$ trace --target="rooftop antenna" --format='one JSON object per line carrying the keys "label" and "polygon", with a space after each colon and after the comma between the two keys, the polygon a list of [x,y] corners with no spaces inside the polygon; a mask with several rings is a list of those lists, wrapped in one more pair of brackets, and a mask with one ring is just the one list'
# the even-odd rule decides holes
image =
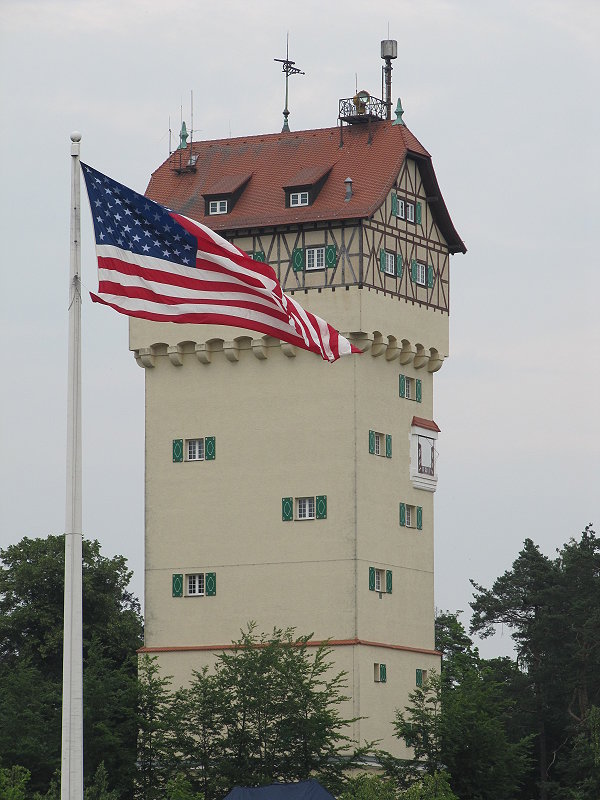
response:
{"label": "rooftop antenna", "polygon": [[190,111],[191,122],[190,125],[190,156],[189,161],[192,165],[193,157],[192,155],[193,149],[192,145],[193,141],[193,135],[194,131],[193,124],[193,90],[190,90],[190,104],[191,102]]}
{"label": "rooftop antenna", "polygon": [[304,75],[304,72],[294,66],[295,62],[290,60],[289,59],[289,31],[286,37],[286,59],[275,59],[273,60],[282,63],[282,70],[285,74],[286,78],[285,79],[285,107],[283,113],[284,121],[282,129],[282,132],[289,132],[290,130],[288,122],[288,119],[290,112],[288,108],[288,81],[290,75],[300,74]]}
{"label": "rooftop antenna", "polygon": [[385,76],[385,92],[384,103],[386,107],[386,116],[387,120],[391,119],[392,102],[391,99],[391,76],[392,70],[391,61],[397,58],[397,41],[389,39],[381,41],[381,58],[385,60],[385,65],[382,69]]}
{"label": "rooftop antenna", "polygon": [[169,114],[168,121],[169,141],[169,155],[171,155],[172,151],[172,132],[171,125],[170,116]]}

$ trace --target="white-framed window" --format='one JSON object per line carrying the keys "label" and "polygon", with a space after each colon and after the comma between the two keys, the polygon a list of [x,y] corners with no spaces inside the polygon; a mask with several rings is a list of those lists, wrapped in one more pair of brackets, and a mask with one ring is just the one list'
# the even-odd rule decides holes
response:
{"label": "white-framed window", "polygon": [[415,512],[415,507],[410,505],[406,505],[405,510],[405,523],[406,527],[413,527],[415,524],[416,515]]}
{"label": "white-framed window", "polygon": [[302,520],[315,519],[315,496],[311,497],[298,497],[296,503],[297,519]]}
{"label": "white-framed window", "polygon": [[435,441],[433,438],[422,436],[418,436],[418,472],[423,475],[435,476]]}
{"label": "white-framed window", "polygon": [[405,392],[404,397],[407,399],[412,399],[413,395],[413,379],[409,377],[405,377]]}
{"label": "white-framed window", "polygon": [[325,267],[325,247],[310,247],[306,249],[306,265],[305,267],[306,271],[324,269]]}
{"label": "white-framed window", "polygon": [[379,456],[384,455],[384,434],[375,432],[374,437],[375,435],[375,451],[374,449],[375,455]]}
{"label": "white-framed window", "polygon": [[186,575],[186,592],[187,596],[205,596],[205,573],[194,573]]}
{"label": "white-framed window", "polygon": [[309,203],[309,196],[307,191],[302,192],[290,192],[290,207],[301,206],[307,206]]}
{"label": "white-framed window", "polygon": [[438,478],[437,461],[437,441],[439,429],[435,422],[414,417],[411,429],[411,449],[410,472],[411,482],[415,488],[435,492]]}
{"label": "white-framed window", "polygon": [[406,220],[410,222],[415,222],[415,204],[412,202],[406,202],[405,206],[406,210]]}
{"label": "white-framed window", "polygon": [[417,261],[416,266],[416,282],[418,285],[425,286],[427,285],[427,269],[426,264]]}
{"label": "white-framed window", "polygon": [[228,200],[213,200],[209,202],[209,214],[211,215],[226,214],[228,211]]}
{"label": "white-framed window", "polygon": [[186,461],[197,461],[204,460],[205,456],[204,438],[186,439]]}
{"label": "white-framed window", "polygon": [[405,219],[405,200],[401,198],[398,198],[397,203],[397,217],[403,219]]}
{"label": "white-framed window", "polygon": [[379,569],[375,569],[375,592],[385,592],[385,574],[384,570]]}
{"label": "white-framed window", "polygon": [[384,273],[391,275],[396,275],[396,258],[395,254],[385,250],[385,254]]}

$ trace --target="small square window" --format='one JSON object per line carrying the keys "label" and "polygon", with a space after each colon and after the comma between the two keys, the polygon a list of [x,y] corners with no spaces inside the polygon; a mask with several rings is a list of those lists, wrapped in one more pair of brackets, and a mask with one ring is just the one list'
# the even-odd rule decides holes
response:
{"label": "small square window", "polygon": [[306,248],[306,268],[305,266],[306,271],[324,269],[325,267],[325,247]]}
{"label": "small square window", "polygon": [[290,207],[301,206],[307,206],[309,203],[308,196],[308,192],[291,192],[290,195]]}
{"label": "small square window", "polygon": [[415,222],[415,207],[414,203],[410,202],[406,202],[406,220],[410,222]]}
{"label": "small square window", "polygon": [[427,286],[427,274],[426,265],[423,263],[417,262],[416,267],[416,282],[418,285]]}
{"label": "small square window", "polygon": [[186,460],[189,461],[204,460],[205,456],[204,438],[198,438],[194,439],[190,439],[186,440]]}
{"label": "small square window", "polygon": [[302,497],[297,499],[297,519],[302,520],[315,519],[315,497]]}
{"label": "small square window", "polygon": [[195,574],[189,574],[186,576],[187,580],[187,596],[205,596],[205,573],[197,573]]}
{"label": "small square window", "polygon": [[214,200],[209,202],[209,214],[211,215],[226,214],[228,211],[228,200]]}

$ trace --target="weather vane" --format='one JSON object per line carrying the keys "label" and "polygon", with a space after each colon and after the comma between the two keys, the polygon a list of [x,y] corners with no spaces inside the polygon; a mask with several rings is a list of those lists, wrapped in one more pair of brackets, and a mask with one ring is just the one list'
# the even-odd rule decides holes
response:
{"label": "weather vane", "polygon": [[290,60],[289,59],[289,32],[286,37],[286,59],[275,59],[273,60],[282,63],[282,70],[285,74],[285,107],[283,112],[284,120],[282,132],[289,132],[290,128],[289,129],[288,119],[290,112],[288,108],[288,81],[290,75],[300,74],[304,75],[305,73],[298,68],[294,66],[295,62]]}

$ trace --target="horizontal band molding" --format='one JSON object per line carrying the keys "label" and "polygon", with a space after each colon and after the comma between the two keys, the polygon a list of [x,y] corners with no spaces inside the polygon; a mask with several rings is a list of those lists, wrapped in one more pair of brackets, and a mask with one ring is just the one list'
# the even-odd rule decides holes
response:
{"label": "horizontal band molding", "polygon": [[[326,646],[330,647],[351,646],[363,646],[378,647],[390,650],[396,650],[436,656],[442,656],[441,652],[434,649],[421,648],[366,640],[356,638],[340,640],[311,640],[305,643],[307,647],[315,647]],[[136,652],[141,654],[148,653],[221,651],[241,649],[238,645],[233,644],[221,645],[187,645],[179,646],[141,647]],[[267,642],[253,645],[255,647],[265,647],[271,643]],[[291,643],[295,646],[302,646],[303,642],[298,643]]]}

